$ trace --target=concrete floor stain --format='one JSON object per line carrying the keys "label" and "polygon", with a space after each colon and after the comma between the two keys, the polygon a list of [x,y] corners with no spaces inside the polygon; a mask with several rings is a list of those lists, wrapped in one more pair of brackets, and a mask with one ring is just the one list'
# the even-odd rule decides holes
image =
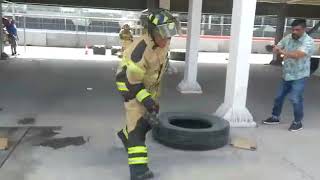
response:
{"label": "concrete floor stain", "polygon": [[72,137],[56,138],[50,139],[43,142],[39,144],[41,146],[54,148],[52,149],[58,149],[73,145],[74,146],[80,146],[86,143],[86,142],[83,136],[79,136],[77,137]]}

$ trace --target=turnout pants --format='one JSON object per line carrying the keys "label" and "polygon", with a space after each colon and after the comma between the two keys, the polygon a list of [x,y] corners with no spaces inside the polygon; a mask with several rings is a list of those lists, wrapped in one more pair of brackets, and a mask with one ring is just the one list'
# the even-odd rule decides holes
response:
{"label": "turnout pants", "polygon": [[124,134],[126,135],[128,147],[127,152],[128,150],[128,162],[130,166],[139,165],[143,165],[147,166],[148,162],[147,148],[145,143],[146,135],[149,130],[151,130],[151,126],[149,124],[146,119],[143,118],[144,115],[146,111],[145,107],[135,99],[129,101],[124,103],[125,108],[126,120],[126,128],[123,129]]}

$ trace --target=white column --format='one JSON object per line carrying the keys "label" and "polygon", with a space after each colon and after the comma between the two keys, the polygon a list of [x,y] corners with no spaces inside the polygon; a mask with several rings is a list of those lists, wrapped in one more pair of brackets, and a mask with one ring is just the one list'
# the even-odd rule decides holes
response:
{"label": "white column", "polygon": [[209,20],[208,25],[208,29],[211,29],[212,19],[212,15],[209,15],[209,19],[208,22]]}
{"label": "white column", "polygon": [[188,34],[187,38],[186,57],[185,70],[184,74],[184,78],[177,88],[181,93],[189,94],[192,93],[198,93],[198,94],[202,93],[202,90],[200,86],[197,81],[197,69],[198,55],[200,35],[201,16],[202,12],[202,0],[189,0],[188,21]]}
{"label": "white column", "polygon": [[12,10],[12,19],[15,20],[16,20],[15,15],[15,3],[13,3],[11,4]]}
{"label": "white column", "polygon": [[[2,54],[4,50],[3,47],[4,49],[4,42],[3,44],[4,35],[2,29],[0,32],[0,60],[2,60]],[[0,16],[1,18],[2,16],[2,1],[0,1]],[[0,19],[0,23],[2,26],[3,23],[2,18]]]}
{"label": "white column", "polygon": [[220,117],[224,118],[230,122],[231,127],[255,127],[256,125],[250,112],[246,107],[247,89],[248,85],[249,73],[249,60],[251,52],[253,30],[256,6],[256,0],[233,0],[233,6],[232,23],[231,32],[230,57],[228,65],[225,95],[224,103],[219,107],[215,114]]}
{"label": "white column", "polygon": [[201,21],[201,30],[200,35],[204,35],[204,32],[206,20],[206,15],[203,15]]}
{"label": "white column", "polygon": [[159,7],[165,9],[170,10],[170,0],[159,0]]}

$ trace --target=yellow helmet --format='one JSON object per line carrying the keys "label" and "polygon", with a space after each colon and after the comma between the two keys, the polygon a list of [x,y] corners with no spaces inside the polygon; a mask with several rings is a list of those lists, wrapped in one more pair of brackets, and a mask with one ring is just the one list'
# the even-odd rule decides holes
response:
{"label": "yellow helmet", "polygon": [[129,30],[130,28],[131,27],[127,24],[124,24],[122,27],[122,29]]}
{"label": "yellow helmet", "polygon": [[155,10],[150,10],[152,11],[147,10],[143,11],[141,18],[142,25],[148,30],[149,34],[153,35],[155,32],[159,33],[162,37],[163,38],[169,38],[177,34],[178,34],[179,25],[178,21],[168,10],[162,9],[157,9]]}

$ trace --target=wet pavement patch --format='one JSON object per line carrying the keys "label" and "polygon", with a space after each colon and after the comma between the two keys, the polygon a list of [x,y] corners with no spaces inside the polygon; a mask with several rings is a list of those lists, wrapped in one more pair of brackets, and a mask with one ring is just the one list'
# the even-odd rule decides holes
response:
{"label": "wet pavement patch", "polygon": [[27,136],[26,136],[24,141],[29,143],[33,146],[39,146],[39,144],[45,141],[55,137],[56,135],[60,134],[61,127],[31,127],[31,129]]}
{"label": "wet pavement patch", "polygon": [[26,117],[18,121],[18,124],[25,125],[34,124],[35,122],[35,118],[30,117]]}
{"label": "wet pavement patch", "polygon": [[50,139],[40,143],[39,145],[42,146],[46,147],[50,147],[54,149],[58,149],[63,148],[69,146],[80,146],[86,143],[85,138],[84,140],[83,136],[77,136],[79,137],[74,137],[56,138]]}
{"label": "wet pavement patch", "polygon": [[49,129],[42,129],[39,133],[38,135],[41,137],[48,138],[50,138],[60,133],[56,132],[52,129],[48,128]]}

